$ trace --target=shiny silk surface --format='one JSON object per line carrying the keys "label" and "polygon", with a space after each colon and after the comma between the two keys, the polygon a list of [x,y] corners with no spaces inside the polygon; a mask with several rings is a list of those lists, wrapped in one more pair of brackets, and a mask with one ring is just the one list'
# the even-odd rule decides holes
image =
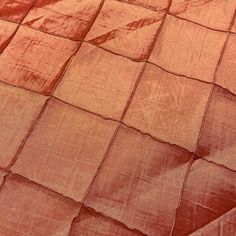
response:
{"label": "shiny silk surface", "polygon": [[192,236],[236,236],[236,230],[236,0],[0,0],[0,196],[0,236]]}

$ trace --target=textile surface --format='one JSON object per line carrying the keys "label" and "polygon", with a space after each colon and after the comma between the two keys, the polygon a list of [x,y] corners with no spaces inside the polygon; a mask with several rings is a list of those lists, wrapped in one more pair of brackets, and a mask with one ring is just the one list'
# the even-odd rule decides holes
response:
{"label": "textile surface", "polygon": [[0,196],[0,236],[188,236],[236,236],[236,4],[236,0],[0,0]]}

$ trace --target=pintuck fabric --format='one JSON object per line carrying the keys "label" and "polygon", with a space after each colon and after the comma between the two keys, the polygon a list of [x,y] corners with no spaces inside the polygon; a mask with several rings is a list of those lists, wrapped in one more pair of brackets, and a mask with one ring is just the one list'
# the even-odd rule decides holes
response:
{"label": "pintuck fabric", "polygon": [[1,0],[0,5],[0,236],[210,236],[236,236],[236,230],[236,0],[40,0]]}

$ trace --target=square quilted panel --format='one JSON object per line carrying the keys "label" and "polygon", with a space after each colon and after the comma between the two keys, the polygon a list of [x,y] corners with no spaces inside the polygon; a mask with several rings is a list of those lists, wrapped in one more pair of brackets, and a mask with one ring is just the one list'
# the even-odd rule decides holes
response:
{"label": "square quilted panel", "polygon": [[61,197],[27,181],[19,176],[11,175],[7,177],[6,181],[1,190],[0,197],[0,234],[5,236],[17,236],[28,235],[41,236],[43,235],[52,236],[56,235],[61,236],[67,235],[70,229],[71,222],[78,211],[78,207],[73,202]]}
{"label": "square quilted panel", "polygon": [[203,125],[198,147],[197,152],[200,156],[204,156],[209,159],[215,162],[226,165],[228,167],[236,170],[236,113],[236,96],[235,96],[219,87],[215,87],[212,97]]}
{"label": "square quilted panel", "polygon": [[170,13],[192,21],[206,26],[214,29],[225,30],[225,31],[229,30],[232,19],[235,11],[236,5],[236,0],[180,0],[173,0],[170,9]]}
{"label": "square quilted panel", "polygon": [[114,0],[106,0],[104,5],[93,26],[91,30],[87,35],[86,40],[93,44],[98,45],[114,52],[120,54],[136,59],[146,59],[149,55],[155,36],[163,18],[164,14],[163,12],[157,12],[153,11],[137,6]]}
{"label": "square quilted panel", "polygon": [[145,70],[127,113],[124,122],[127,124],[166,141],[173,143],[194,151],[196,148],[196,144],[204,113],[207,102],[211,89],[210,85],[168,73],[152,65],[148,65]]}
{"label": "square quilted panel", "polygon": [[56,37],[25,27],[20,27],[18,31],[8,46],[0,56],[0,68],[1,80],[14,85],[22,87],[42,93],[49,94],[52,89],[55,85],[66,64],[70,57],[77,48],[78,47],[77,43],[72,42],[68,40]]}
{"label": "square quilted panel", "polygon": [[124,223],[131,228],[135,228],[150,236],[163,235],[169,235],[175,218],[175,211],[178,205],[179,197],[182,187],[184,178],[190,157],[190,154],[181,149],[178,149],[169,145],[158,142],[149,137],[131,129],[122,127],[119,131],[98,176],[97,176],[87,197],[85,203],[98,211],[103,213]]}
{"label": "square quilted panel", "polygon": [[0,167],[6,167],[14,157],[18,149],[22,143],[28,132],[30,128],[37,118],[40,112],[43,107],[45,100],[43,96],[38,95],[34,93],[0,84],[0,96],[1,100],[0,107],[0,125],[1,129],[0,134]]}
{"label": "square quilted panel", "polygon": [[25,16],[34,3],[36,1],[34,0],[1,0],[0,3],[0,18],[1,18],[17,22],[20,22]]}
{"label": "square quilted panel", "polygon": [[236,71],[236,34],[231,34],[222,58],[221,63],[217,71],[216,78],[216,83],[236,94],[236,81],[235,77]]}
{"label": "square quilted panel", "polygon": [[103,115],[109,117],[120,119],[121,116],[134,87],[135,83],[139,76],[143,67],[143,63],[137,63],[123,57],[115,55],[89,44],[84,43],[70,65],[61,82],[55,92],[55,96],[70,103],[86,109]]}
{"label": "square quilted panel", "polygon": [[158,11],[162,10],[167,8],[169,4],[169,0],[157,0],[159,1],[153,0],[121,0],[119,1],[125,2],[136,5],[145,7],[146,8],[147,8]]}
{"label": "square quilted panel", "polygon": [[[198,229],[210,223],[214,220],[225,214],[234,207],[236,207],[236,173],[207,162],[202,160],[197,160],[199,161],[194,162],[190,171],[183,193],[179,209],[178,208],[176,222],[173,232],[172,236],[180,236],[189,235]],[[209,234],[214,236],[217,234]],[[230,234],[226,234],[227,236]]]}
{"label": "square quilted panel", "polygon": [[144,235],[137,232],[138,231],[131,230],[119,223],[94,212],[83,207],[80,211],[79,216],[74,222],[70,236],[78,236],[80,235],[93,236],[97,235],[102,236],[108,236],[112,235],[117,236],[142,236]]}
{"label": "square quilted panel", "polygon": [[7,45],[10,39],[13,35],[17,27],[17,24],[12,23],[7,21],[1,20],[0,21],[0,54]]}
{"label": "square quilted panel", "polygon": [[63,0],[38,0],[25,19],[24,18],[23,24],[27,25],[40,30],[53,34],[61,36],[75,40],[82,40],[90,28],[98,12],[99,7],[101,3],[101,0],[69,0],[71,1]]}
{"label": "square quilted panel", "polygon": [[154,49],[150,58],[150,61],[170,71],[209,82],[213,81],[214,74],[227,34],[207,29],[201,26],[182,20],[176,18],[172,16],[168,16],[165,22],[161,32],[156,42]]}
{"label": "square quilted panel", "polygon": [[30,137],[27,141],[16,163],[12,168],[13,172],[18,173],[41,184],[76,200],[81,201],[87,189],[95,174],[110,141],[117,126],[115,122],[105,120],[99,117],[80,110],[53,99],[48,104]]}
{"label": "square quilted panel", "polygon": [[228,236],[235,236],[236,234],[236,208],[234,208],[228,212],[224,214],[220,217],[206,225],[206,226],[201,228],[190,235],[192,236],[210,236],[208,235],[221,236],[225,235]]}

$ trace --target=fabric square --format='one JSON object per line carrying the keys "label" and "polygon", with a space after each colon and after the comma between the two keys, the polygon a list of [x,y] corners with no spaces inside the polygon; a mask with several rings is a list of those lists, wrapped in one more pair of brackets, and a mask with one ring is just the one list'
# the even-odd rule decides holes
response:
{"label": "fabric square", "polygon": [[134,87],[135,83],[139,76],[143,67],[143,63],[137,63],[123,57],[118,56],[89,44],[84,43],[70,65],[61,82],[58,86],[55,92],[55,96],[69,103],[99,114],[116,119],[120,119],[125,107]]}
{"label": "fabric square", "polygon": [[212,97],[203,125],[202,131],[200,136],[199,143],[197,151],[198,155],[203,156],[210,160],[224,165],[235,170],[236,170],[236,97],[222,88],[215,87],[213,92]]}
{"label": "fabric square", "polygon": [[176,18],[172,16],[168,16],[164,24],[151,55],[150,61],[172,72],[190,77],[196,78],[205,81],[212,82],[214,77],[214,73],[225,42],[227,33],[224,33],[207,29],[201,26],[182,20]]}
{"label": "fabric square", "polygon": [[137,6],[114,0],[105,1],[104,5],[93,26],[86,37],[86,41],[112,51],[116,53],[121,54],[134,59],[145,59],[149,56],[152,45],[164,15],[164,12],[158,12],[143,8]]}
{"label": "fabric square", "polygon": [[115,122],[109,121],[70,106],[54,99],[48,103],[45,110],[31,135],[27,141],[17,161],[12,169],[14,173],[20,174],[30,179],[60,193],[79,201],[81,201],[91,182],[104,155],[117,126]]}
{"label": "fabric square", "polygon": [[[176,223],[172,235],[175,236],[189,235],[194,232],[198,229],[203,227],[207,225],[216,219],[220,217],[236,206],[236,173],[207,162],[203,160],[196,160],[193,164],[188,177],[183,193],[180,205],[177,211]],[[211,235],[217,235],[215,234],[208,234]]]}
{"label": "fabric square", "polygon": [[136,5],[145,7],[146,8],[158,11],[162,10],[167,8],[169,4],[169,0],[157,0],[159,1],[153,0],[121,0],[119,1],[125,2]]}
{"label": "fabric square", "polygon": [[236,71],[236,36],[235,34],[231,34],[228,41],[227,45],[222,58],[221,62],[217,71],[216,78],[216,83],[229,90],[233,93],[236,94],[236,81],[235,77]]}
{"label": "fabric square", "polygon": [[144,235],[134,230],[131,230],[121,224],[114,221],[94,212],[83,207],[80,211],[79,216],[74,222],[72,226],[72,230],[70,236],[76,236],[81,235],[92,236],[96,235],[103,236],[115,235],[116,236],[140,236]]}
{"label": "fabric square", "polygon": [[95,180],[85,201],[85,204],[92,207],[98,211],[103,213],[122,222],[130,228],[135,228],[150,236],[163,235],[169,235],[174,222],[175,214],[186,171],[191,154],[181,149],[162,143],[158,142],[150,137],[128,128],[122,127],[119,131],[104,163],[98,175]]}
{"label": "fabric square", "polygon": [[34,0],[1,0],[0,5],[0,18],[1,18],[17,22],[21,22],[21,21],[25,16],[34,3],[36,1]]}
{"label": "fabric square", "polygon": [[96,15],[102,0],[69,0],[71,1],[63,0],[38,0],[25,19],[24,18],[23,24],[27,25],[45,32],[61,36],[75,40],[82,40],[90,28]]}
{"label": "fabric square", "polygon": [[211,89],[210,85],[168,73],[157,67],[152,65],[148,65],[145,70],[124,120],[125,123],[142,131],[164,140],[181,146],[193,151],[195,151],[198,137],[206,105]]}
{"label": "fabric square", "polygon": [[206,226],[199,229],[192,234],[190,235],[193,236],[210,236],[208,235],[220,236],[224,235],[231,236],[235,236],[236,234],[236,208],[234,208],[228,212],[224,214],[220,217],[206,225]]}
{"label": "fabric square", "polygon": [[225,1],[219,0],[173,0],[170,9],[170,13],[175,15],[209,27],[215,29],[228,31],[233,17],[236,6],[236,0],[223,0]]}
{"label": "fabric square", "polygon": [[18,31],[8,46],[0,56],[0,68],[1,80],[14,85],[39,92],[48,95],[56,84],[70,57],[78,47],[77,43],[64,39],[45,34],[41,32],[22,26]]}
{"label": "fabric square", "polygon": [[24,139],[28,133],[31,127],[36,120],[45,102],[46,98],[40,95],[31,92],[0,84],[0,96],[1,100],[0,107],[0,125],[1,129],[0,142],[0,168],[6,168],[10,162],[14,157],[18,149],[22,143]]}
{"label": "fabric square", "polygon": [[1,235],[12,236],[32,235],[37,236],[48,235],[46,236],[63,235],[67,235],[70,229],[71,223],[78,211],[78,207],[71,201],[64,199],[60,196],[31,183],[20,176],[10,175],[7,178],[5,183],[1,189],[0,198],[0,231]]}
{"label": "fabric square", "polygon": [[1,54],[3,50],[7,45],[11,37],[14,33],[17,27],[17,24],[12,23],[7,21],[1,20],[0,21],[0,52]]}

